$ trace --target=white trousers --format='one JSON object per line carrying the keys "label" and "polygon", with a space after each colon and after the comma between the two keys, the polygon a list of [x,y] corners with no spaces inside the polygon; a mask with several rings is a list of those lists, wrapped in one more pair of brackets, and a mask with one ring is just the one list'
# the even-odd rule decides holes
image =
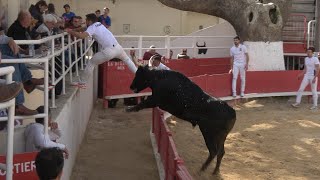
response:
{"label": "white trousers", "polygon": [[312,83],[312,81],[314,77],[309,77],[305,75],[302,81],[299,89],[297,94],[296,101],[298,103],[302,102],[301,101],[303,91],[304,91],[308,84],[312,85],[311,86],[312,93],[313,99],[313,105],[316,106],[317,106],[318,97],[317,88],[318,78],[316,78],[316,82],[314,83]]}
{"label": "white trousers", "polygon": [[131,72],[135,73],[137,69],[137,68],[133,62],[128,56],[120,45],[115,45],[115,47],[107,48],[95,54],[94,55],[88,62],[84,72],[81,77],[81,81],[86,82],[89,78],[93,71],[96,66],[103,63],[115,58],[121,59],[128,67],[129,68]]}
{"label": "white trousers", "polygon": [[239,75],[240,72],[241,84],[241,93],[244,93],[245,89],[245,78],[246,74],[245,65],[233,65],[233,72],[232,70],[233,75],[232,86],[232,90],[233,94],[236,94],[237,80],[237,79]]}

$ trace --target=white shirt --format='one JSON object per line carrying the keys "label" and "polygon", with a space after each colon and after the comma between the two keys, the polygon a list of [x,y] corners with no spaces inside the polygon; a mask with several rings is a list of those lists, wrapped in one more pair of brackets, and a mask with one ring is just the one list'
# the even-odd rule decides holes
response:
{"label": "white shirt", "polygon": [[36,29],[37,34],[38,33],[47,33],[49,37],[50,36],[52,35],[52,31],[49,30],[47,26],[43,23]]}
{"label": "white shirt", "polygon": [[101,45],[102,49],[114,47],[115,46],[119,44],[111,32],[103,25],[99,22],[96,22],[88,27],[86,31],[90,36],[91,37],[94,39]]}
{"label": "white shirt", "polygon": [[[49,135],[45,135],[44,131],[44,127],[42,124],[38,123],[32,123],[26,127],[24,134],[26,143],[26,152],[32,152],[41,150],[43,148],[49,148],[56,147],[62,150],[65,149],[66,146],[62,144],[54,142],[50,139]],[[60,133],[62,132],[57,132]]]}
{"label": "white shirt", "polygon": [[234,61],[234,65],[246,65],[246,55],[244,54],[248,53],[247,50],[246,46],[245,46],[241,44],[240,43],[238,47],[234,46],[230,49],[230,55],[233,57]]}
{"label": "white shirt", "polygon": [[305,60],[305,65],[306,71],[305,75],[312,78],[315,76],[315,65],[317,65],[318,64],[319,66],[319,59],[316,57],[310,57],[312,58],[306,57]]}
{"label": "white shirt", "polygon": [[160,63],[159,66],[155,67],[156,66],[150,66],[150,65],[148,66],[155,70],[169,70],[171,69],[162,63]]}

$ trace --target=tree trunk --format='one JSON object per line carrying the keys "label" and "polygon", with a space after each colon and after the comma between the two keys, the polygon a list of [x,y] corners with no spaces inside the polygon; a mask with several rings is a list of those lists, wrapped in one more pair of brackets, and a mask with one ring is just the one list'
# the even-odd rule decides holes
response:
{"label": "tree trunk", "polygon": [[[248,45],[249,55],[251,55],[250,60],[251,70],[279,70],[278,64],[277,66],[272,63],[277,63],[283,65],[280,69],[284,69],[283,53],[281,45],[282,45],[282,28],[289,15],[292,4],[292,0],[157,0],[166,5],[173,8],[187,11],[191,11],[216,16],[225,19],[234,27],[237,34]],[[261,63],[262,59],[266,61],[267,58],[277,58],[277,59]],[[264,69],[255,68],[258,64],[265,67]],[[256,45],[263,49],[257,48],[253,42],[259,42]],[[263,54],[264,57],[260,57]],[[263,53],[260,55],[257,54]],[[259,57],[259,59],[255,57]]]}

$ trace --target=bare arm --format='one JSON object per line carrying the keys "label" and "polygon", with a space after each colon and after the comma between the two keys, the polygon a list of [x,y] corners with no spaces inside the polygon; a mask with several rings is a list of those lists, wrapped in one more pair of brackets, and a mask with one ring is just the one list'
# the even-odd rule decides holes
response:
{"label": "bare arm", "polygon": [[81,39],[84,39],[90,36],[89,35],[87,32],[78,32],[68,29],[65,31],[67,32],[71,35]]}
{"label": "bare arm", "polygon": [[245,53],[246,57],[246,71],[248,69],[249,61],[249,54],[247,53]]}
{"label": "bare arm", "polygon": [[320,68],[319,69],[319,64],[316,64],[315,67],[315,76],[313,81],[315,82],[316,78],[319,76],[319,72]]}
{"label": "bare arm", "polygon": [[11,38],[9,42],[8,41],[8,45],[14,54],[15,55],[17,55],[19,52],[20,48],[15,42],[12,38]]}

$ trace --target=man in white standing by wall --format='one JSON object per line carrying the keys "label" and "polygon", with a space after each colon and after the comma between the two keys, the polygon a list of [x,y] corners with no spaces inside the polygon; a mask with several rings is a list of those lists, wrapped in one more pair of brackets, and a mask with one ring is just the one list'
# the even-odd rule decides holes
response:
{"label": "man in white standing by wall", "polygon": [[237,79],[240,72],[241,84],[241,89],[240,96],[243,97],[244,97],[245,87],[245,82],[246,70],[248,69],[249,57],[247,49],[245,45],[240,44],[240,39],[237,35],[234,39],[234,46],[230,49],[231,61],[231,70],[228,72],[233,74],[232,85],[232,96],[234,97],[238,96],[237,95],[236,89]]}
{"label": "man in white standing by wall", "polygon": [[300,79],[303,75],[303,79],[299,88],[296,99],[296,103],[292,104],[293,107],[299,107],[299,106],[301,102],[302,94],[307,85],[310,84],[311,86],[312,93],[313,99],[313,106],[309,109],[312,110],[316,110],[317,108],[318,95],[317,91],[317,87],[319,71],[319,60],[318,58],[313,56],[314,50],[313,46],[307,49],[307,56],[305,59],[305,63],[304,70],[298,75],[298,79]]}
{"label": "man in white standing by wall", "polygon": [[80,87],[85,85],[89,77],[95,66],[96,66],[112,59],[116,58],[120,59],[125,62],[129,69],[134,73],[136,72],[137,68],[130,58],[128,56],[110,31],[103,25],[99,22],[95,14],[94,13],[90,14],[87,14],[86,17],[87,30],[84,32],[76,32],[70,29],[67,29],[66,32],[78,38],[84,39],[88,37],[91,37],[101,45],[102,50],[94,55],[87,65],[84,73],[81,77],[80,82],[77,83]]}

